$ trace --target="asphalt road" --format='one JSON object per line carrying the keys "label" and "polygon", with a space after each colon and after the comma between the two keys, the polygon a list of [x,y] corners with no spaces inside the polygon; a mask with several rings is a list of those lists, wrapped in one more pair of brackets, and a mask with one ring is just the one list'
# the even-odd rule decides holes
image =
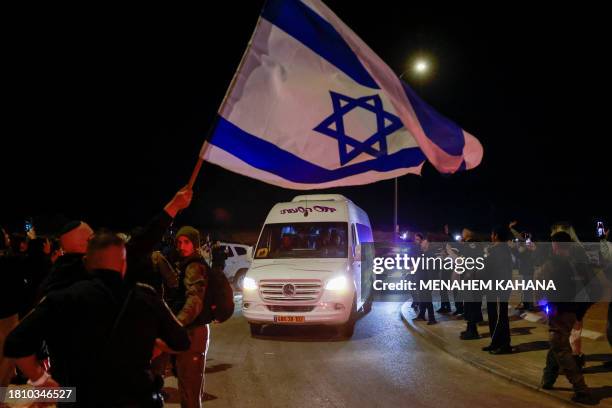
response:
{"label": "asphalt road", "polygon": [[[228,321],[212,328],[211,344],[208,356],[206,379],[206,407],[492,407],[558,407],[567,405],[538,392],[504,380],[454,358],[409,331],[401,320],[399,313],[400,303],[378,303],[374,304],[372,312],[358,321],[353,339],[347,340],[334,339],[334,332],[326,328],[306,327],[266,327],[260,337],[252,338],[246,320],[238,314]],[[166,383],[171,395],[168,406],[178,406],[175,378],[169,378]]]}

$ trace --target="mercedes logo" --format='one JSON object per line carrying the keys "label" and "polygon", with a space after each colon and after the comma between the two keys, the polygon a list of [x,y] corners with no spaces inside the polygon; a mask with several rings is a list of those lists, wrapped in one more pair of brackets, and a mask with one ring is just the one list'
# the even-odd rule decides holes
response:
{"label": "mercedes logo", "polygon": [[289,284],[285,284],[282,289],[284,295],[288,297],[292,297],[295,295],[295,291],[296,291],[295,287],[293,284],[287,283]]}

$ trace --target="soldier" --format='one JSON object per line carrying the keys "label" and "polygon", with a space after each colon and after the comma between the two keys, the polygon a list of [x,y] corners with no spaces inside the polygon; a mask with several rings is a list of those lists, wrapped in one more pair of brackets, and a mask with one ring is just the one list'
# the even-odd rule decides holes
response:
{"label": "soldier", "polygon": [[571,331],[577,321],[577,314],[581,308],[581,304],[570,299],[572,292],[575,288],[575,272],[570,261],[572,236],[565,232],[557,232],[551,236],[553,253],[552,257],[543,265],[540,278],[555,280],[558,294],[549,302],[551,309],[549,320],[550,347],[546,359],[546,365],[543,371],[541,388],[552,389],[560,372],[564,373],[575,391],[572,401],[583,403],[592,403],[592,397],[576,360],[573,356],[570,341]]}
{"label": "soldier", "polygon": [[177,232],[175,241],[178,258],[175,263],[178,274],[178,287],[173,293],[170,300],[171,306],[179,321],[187,328],[191,344],[190,349],[181,353],[176,356],[176,369],[182,408],[200,407],[204,392],[204,375],[209,329],[208,324],[211,320],[210,311],[205,306],[205,297],[208,284],[209,269],[199,251],[200,243],[200,235],[198,230],[189,226],[184,226]]}

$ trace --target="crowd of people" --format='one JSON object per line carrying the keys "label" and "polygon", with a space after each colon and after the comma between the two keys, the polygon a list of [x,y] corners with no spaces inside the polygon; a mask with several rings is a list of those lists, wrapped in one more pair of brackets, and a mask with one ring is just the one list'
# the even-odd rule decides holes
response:
{"label": "crowd of people", "polygon": [[[571,225],[564,223],[555,224],[551,229],[549,244],[531,242],[531,234],[517,231],[517,222],[513,221],[506,227],[493,227],[487,240],[468,228],[463,229],[459,245],[450,244],[451,239],[446,226],[443,234],[414,234],[414,242],[417,252],[427,257],[482,257],[486,260],[484,269],[480,271],[472,270],[462,274],[438,270],[418,270],[413,279],[419,280],[438,279],[475,280],[512,280],[515,268],[523,280],[540,279],[552,279],[564,289],[558,291],[563,295],[549,296],[545,307],[537,292],[521,291],[521,303],[515,307],[520,312],[526,311],[535,312],[545,308],[548,321],[550,346],[542,376],[541,388],[552,389],[558,376],[564,373],[575,390],[573,400],[580,402],[590,402],[591,396],[581,371],[585,364],[585,356],[582,352],[581,336],[584,316],[593,303],[602,297],[595,293],[601,286],[595,275],[594,267]],[[426,321],[429,326],[437,323],[436,314],[450,315],[466,321],[466,330],[458,334],[461,340],[474,340],[482,338],[477,328],[484,320],[482,311],[486,308],[489,333],[491,342],[481,349],[494,355],[513,353],[508,309],[511,290],[493,290],[440,292],[440,308],[434,312],[431,291],[418,290],[411,305],[417,314],[415,321]],[[608,240],[610,230],[606,230],[598,243],[599,261],[605,279],[612,280],[612,245]],[[608,306],[608,340],[612,346],[612,307]],[[577,293],[579,288],[585,288],[581,296],[586,293],[586,298],[568,297],[570,293]],[[455,311],[451,307],[450,296],[454,299]],[[487,305],[483,309],[483,298]]]}
{"label": "crowd of people", "polygon": [[[210,322],[227,320],[233,311],[233,298],[223,274],[224,254],[213,251],[211,260],[202,254],[200,232],[191,226],[182,226],[173,237],[171,247],[159,247],[178,212],[190,206],[193,191],[184,187],[146,226],[128,234],[93,229],[84,221],[70,221],[52,237],[37,236],[33,228],[23,235],[10,235],[3,228],[0,243],[0,387],[26,382],[37,387],[76,387],[78,393],[77,406],[147,407],[163,405],[163,377],[171,370],[177,378],[182,407],[200,407],[204,394],[204,377]],[[589,276],[591,265],[571,225],[553,225],[550,236],[552,252],[542,255],[528,233],[518,232],[513,221],[508,227],[495,227],[484,240],[469,228],[463,229],[459,248],[453,247],[447,226],[442,234],[415,234],[414,242],[418,252],[426,257],[487,257],[484,271],[457,274],[451,271],[418,270],[415,278],[468,279],[512,279],[514,268],[525,279],[550,276],[567,276],[571,287],[579,276]],[[481,349],[494,355],[512,353],[508,308],[511,292],[506,290],[440,292],[440,308],[434,311],[432,291],[419,290],[413,303],[418,319],[436,325],[436,315],[451,315],[466,321],[466,330],[459,335],[462,340],[480,339],[479,326],[483,321],[483,296],[486,300],[487,318],[491,342]],[[586,402],[591,396],[580,369],[586,364],[580,341],[583,318],[592,302],[551,299],[547,306],[550,346],[542,379],[542,388],[552,388],[558,376],[564,373],[574,388],[576,401]],[[609,231],[605,231],[599,250],[600,263],[609,278],[612,267],[612,246],[608,241]],[[524,290],[518,310],[538,311],[537,295]]]}
{"label": "crowd of people", "polygon": [[26,237],[10,236],[4,229],[0,250],[0,387],[27,382],[36,387],[76,387],[78,406],[146,407],[163,405],[163,376],[172,369],[178,379],[181,407],[200,407],[204,394],[204,373],[210,323],[233,312],[233,296],[231,306],[223,305],[223,255],[215,256],[211,262],[202,256],[199,230],[185,225],[175,234],[173,248],[160,248],[160,242],[179,211],[189,206],[192,198],[192,190],[184,187],[147,225],[131,234],[120,234],[105,230],[94,231],[85,221],[74,221],[67,224],[53,238],[37,237],[32,229]]}

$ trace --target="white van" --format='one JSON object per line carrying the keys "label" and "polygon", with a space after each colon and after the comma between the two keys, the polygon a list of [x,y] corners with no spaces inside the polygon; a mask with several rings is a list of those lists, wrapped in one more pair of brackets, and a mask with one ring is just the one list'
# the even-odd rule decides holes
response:
{"label": "white van", "polygon": [[363,288],[367,293],[362,297],[361,272],[361,243],[373,241],[371,226],[367,214],[344,196],[334,194],[299,195],[290,202],[276,204],[268,214],[253,253],[253,260],[243,282],[243,314],[249,323],[252,335],[259,334],[263,324],[332,325],[337,327],[341,335],[351,337],[359,310],[368,312],[371,307],[370,287]]}

